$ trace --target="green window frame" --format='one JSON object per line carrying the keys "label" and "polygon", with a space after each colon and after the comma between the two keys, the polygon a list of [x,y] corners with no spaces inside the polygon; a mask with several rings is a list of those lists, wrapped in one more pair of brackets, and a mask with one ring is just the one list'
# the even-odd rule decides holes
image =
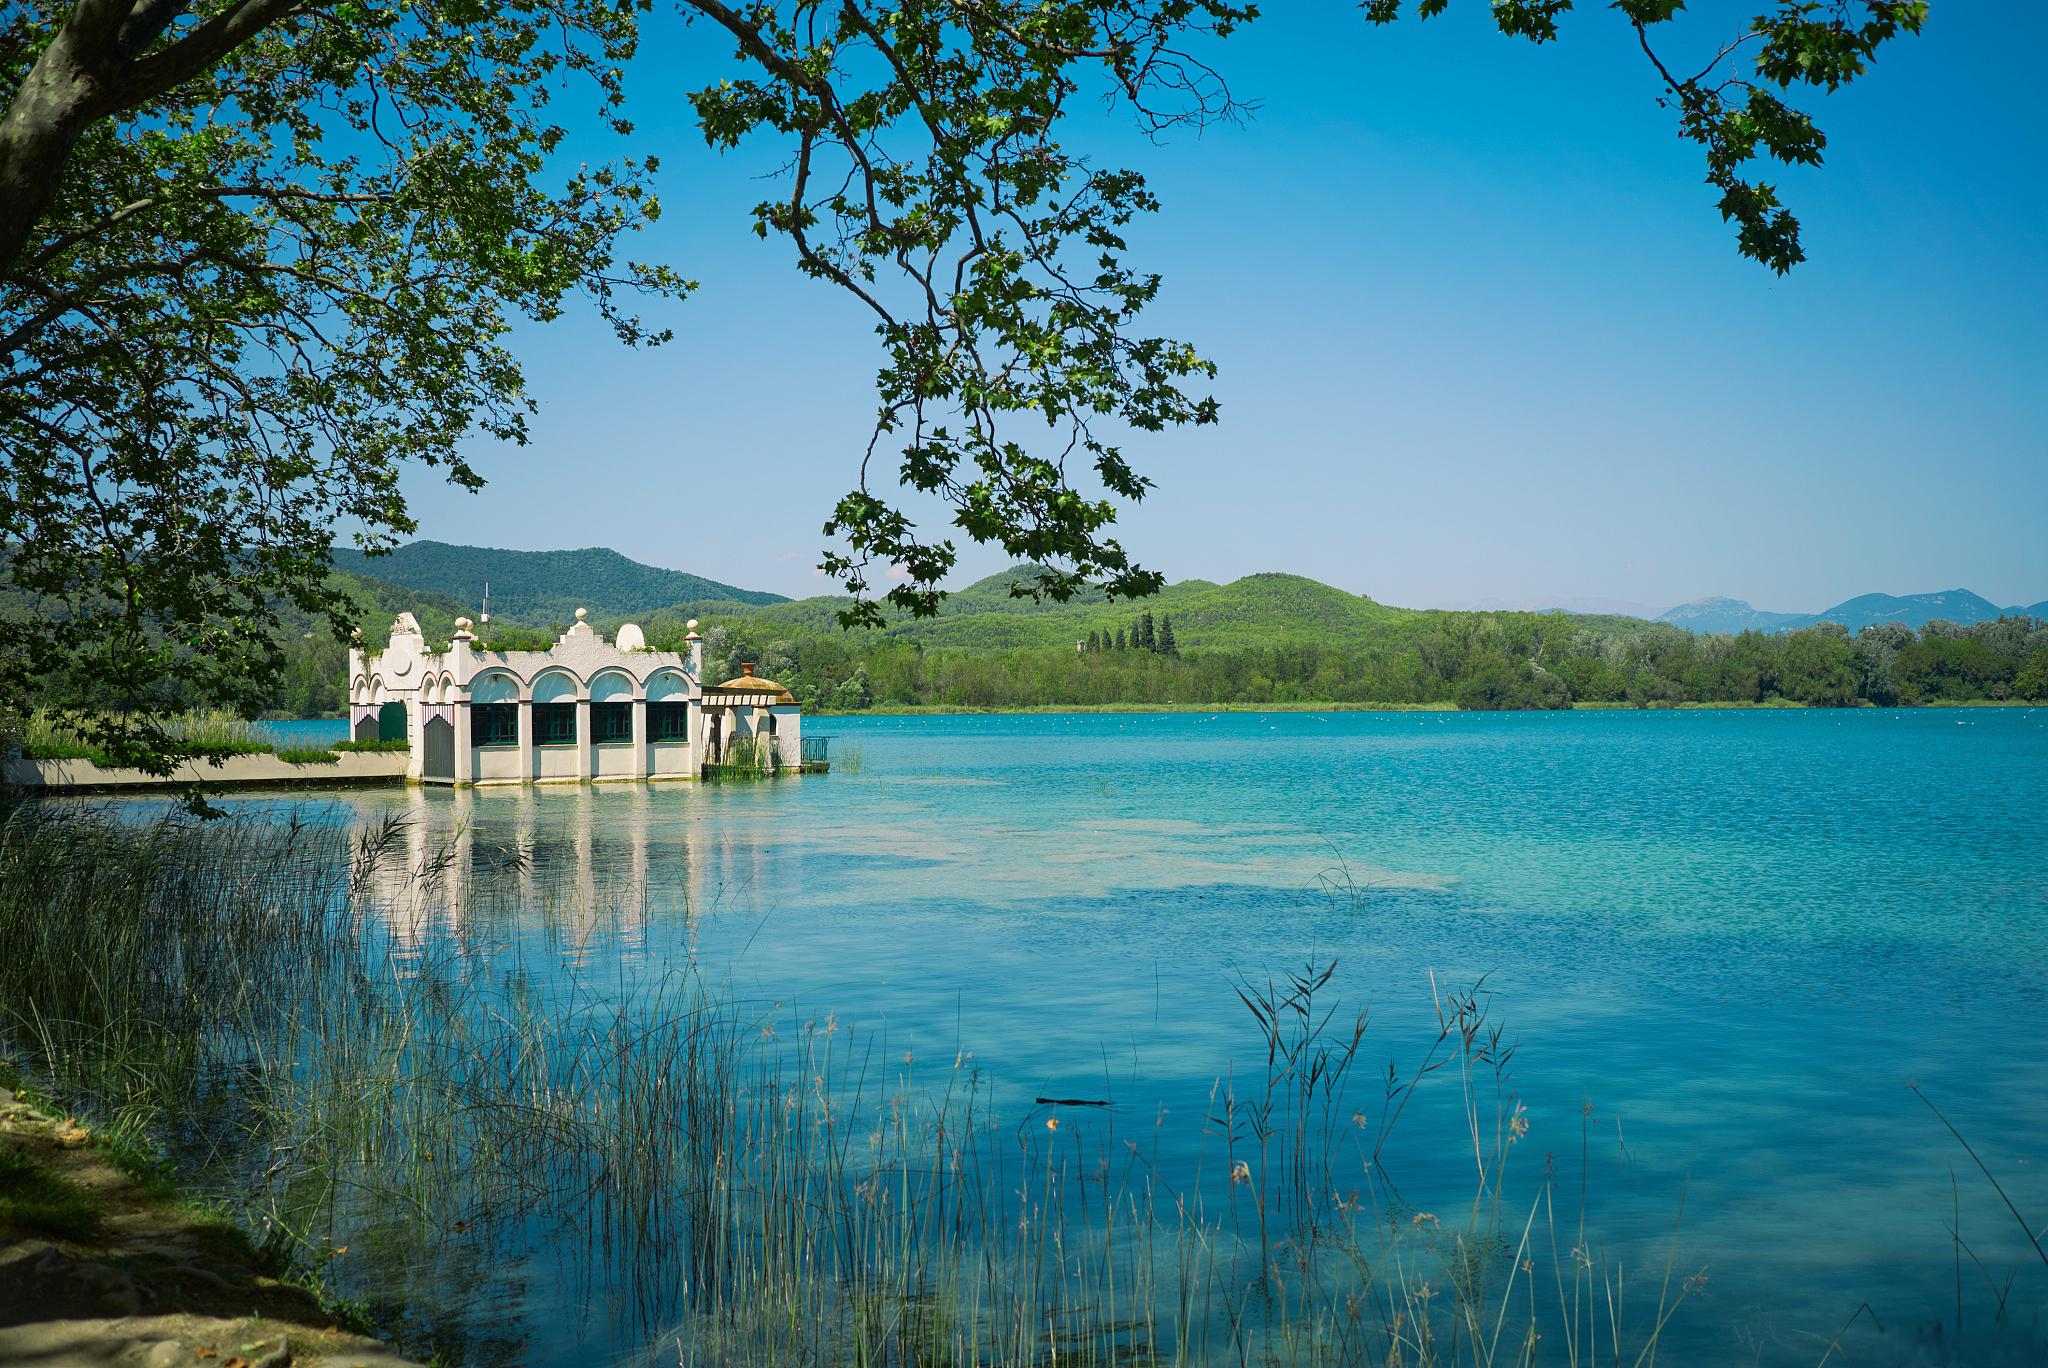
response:
{"label": "green window frame", "polygon": [[532,705],[535,745],[574,745],[577,740],[576,702],[539,703]]}
{"label": "green window frame", "polygon": [[495,746],[516,746],[518,742],[518,704],[514,703],[470,704],[471,722],[471,744],[478,747]]}
{"label": "green window frame", "polygon": [[688,701],[658,701],[647,703],[647,725],[650,742],[686,742],[689,738]]}
{"label": "green window frame", "polygon": [[594,742],[598,744],[630,743],[632,739],[632,703],[628,701],[605,701],[592,703],[592,722]]}

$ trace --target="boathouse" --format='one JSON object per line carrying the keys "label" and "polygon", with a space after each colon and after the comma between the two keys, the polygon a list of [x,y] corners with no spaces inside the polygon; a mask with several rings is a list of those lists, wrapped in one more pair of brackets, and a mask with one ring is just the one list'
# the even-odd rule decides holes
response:
{"label": "boathouse", "polygon": [[739,677],[707,688],[702,681],[702,639],[690,620],[683,653],[651,651],[639,626],[628,623],[609,641],[587,623],[587,610],[577,609],[574,624],[545,651],[495,651],[482,648],[468,618],[459,618],[447,649],[431,652],[414,614],[402,613],[393,621],[389,644],[382,652],[349,651],[350,734],[357,740],[404,738],[411,745],[408,777],[416,782],[465,785],[689,779],[737,754],[756,759],[767,769],[801,769],[805,758],[799,706],[784,685],[756,677],[750,664]]}

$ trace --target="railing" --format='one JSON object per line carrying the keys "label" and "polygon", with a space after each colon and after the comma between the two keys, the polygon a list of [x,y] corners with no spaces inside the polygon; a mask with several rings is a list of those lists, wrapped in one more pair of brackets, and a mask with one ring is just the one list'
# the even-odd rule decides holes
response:
{"label": "railing", "polygon": [[815,764],[822,766],[829,763],[829,746],[832,738],[828,736],[808,736],[801,738],[800,753],[800,762],[807,767]]}

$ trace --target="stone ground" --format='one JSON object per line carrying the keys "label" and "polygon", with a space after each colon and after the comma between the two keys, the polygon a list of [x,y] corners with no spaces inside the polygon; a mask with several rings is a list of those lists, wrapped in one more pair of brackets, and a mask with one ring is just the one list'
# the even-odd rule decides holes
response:
{"label": "stone ground", "polygon": [[411,1363],[375,1341],[342,1330],[310,1293],[269,1276],[234,1232],[131,1180],[111,1165],[81,1126],[41,1113],[0,1086],[0,1364],[10,1368],[175,1368],[315,1368],[407,1368]]}

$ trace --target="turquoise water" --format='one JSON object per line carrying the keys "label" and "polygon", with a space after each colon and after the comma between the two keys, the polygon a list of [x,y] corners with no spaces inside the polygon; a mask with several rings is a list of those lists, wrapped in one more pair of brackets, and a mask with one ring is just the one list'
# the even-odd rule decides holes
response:
{"label": "turquoise water", "polygon": [[349,727],[346,719],[327,719],[279,720],[258,723],[261,730],[276,744],[298,746],[319,744],[324,745],[349,739]]}
{"label": "turquoise water", "polygon": [[[1004,1098],[1103,1097],[1125,1117],[1199,1112],[1216,1077],[1256,1062],[1235,980],[1332,958],[1347,1002],[1372,1004],[1369,1060],[1413,1060],[1433,1028],[1432,986],[1480,979],[1516,1042],[1511,1087],[1528,1108],[1527,1171],[1588,1146],[1592,1220],[1610,1246],[1660,1273],[1669,1249],[1708,1280],[1673,1328],[1680,1361],[1813,1363],[1863,1302],[1884,1326],[1883,1362],[2048,1361],[2047,1271],[1971,1159],[1906,1085],[1936,1100],[2037,1229],[2048,1222],[2048,1067],[2039,1050],[2048,986],[2048,709],[1873,711],[1127,715],[813,719],[842,761],[857,746],[860,769],[773,783],[519,791],[372,791],[335,800],[343,814],[408,816],[417,839],[513,850],[627,908],[625,930],[596,948],[624,983],[690,959],[753,998],[862,1025],[910,1053],[972,1052]],[[1404,1178],[1419,1195],[1456,1192],[1458,1103],[1445,1087],[1409,1117]],[[572,1317],[534,1316],[521,1333],[534,1362],[635,1353]],[[1955,1217],[1993,1282],[2017,1268],[2003,1319],[1949,1233]],[[1956,1354],[1952,1320],[1962,1276],[1970,1334]]]}

